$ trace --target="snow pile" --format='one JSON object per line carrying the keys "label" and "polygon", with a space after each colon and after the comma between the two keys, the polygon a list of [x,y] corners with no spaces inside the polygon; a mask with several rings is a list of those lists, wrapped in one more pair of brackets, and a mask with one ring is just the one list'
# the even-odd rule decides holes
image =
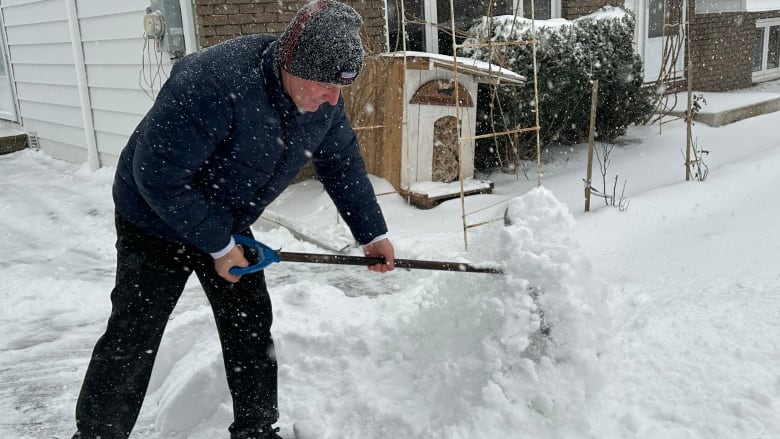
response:
{"label": "snow pile", "polygon": [[567,209],[547,190],[539,188],[511,201],[506,215],[512,224],[489,231],[480,241],[490,247],[498,244],[498,259],[506,261],[504,276],[479,277],[449,276],[430,286],[416,313],[400,323],[397,334],[392,334],[388,351],[403,353],[396,369],[410,371],[412,379],[406,378],[395,384],[407,383],[409,395],[417,395],[418,405],[408,412],[415,414],[413,437],[472,438],[496,438],[511,430],[521,437],[541,437],[566,431],[580,431],[587,427],[587,420],[581,417],[588,399],[603,380],[596,353],[610,317],[603,303],[607,290],[592,274],[590,262],[576,254],[577,245],[571,237],[575,223]]}
{"label": "snow pile", "polygon": [[[221,352],[211,309],[205,305],[197,309],[186,312],[174,319],[168,327],[156,360],[148,392],[155,394],[154,405],[161,407],[155,420],[157,434],[161,437],[170,438],[190,430],[202,430],[208,426],[202,423],[207,420],[223,425],[223,429],[232,422],[232,410],[230,404],[220,404],[220,400],[229,402],[229,394]],[[191,437],[188,433],[178,437]]]}
{"label": "snow pile", "polygon": [[[587,429],[584,407],[603,379],[597,354],[609,317],[603,303],[606,288],[593,276],[590,263],[575,252],[578,246],[571,237],[575,223],[567,208],[542,187],[511,201],[507,212],[512,224],[483,230],[479,238],[485,258],[505,260],[505,275],[434,272],[397,272],[386,278],[399,282],[393,294],[374,297],[349,297],[346,291],[301,279],[270,285],[275,307],[274,331],[279,359],[281,432],[291,438],[290,426],[292,422],[298,438],[385,437],[434,438],[497,438],[509,431],[533,437]],[[211,437],[224,433],[207,427],[230,424],[230,406],[217,339],[208,308],[191,311],[173,321],[161,350],[150,391],[157,407],[156,430],[165,437]]]}

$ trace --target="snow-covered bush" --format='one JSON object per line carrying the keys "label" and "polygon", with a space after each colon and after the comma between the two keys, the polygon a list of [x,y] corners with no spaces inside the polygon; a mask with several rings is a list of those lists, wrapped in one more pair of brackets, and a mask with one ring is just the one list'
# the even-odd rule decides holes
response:
{"label": "snow-covered bush", "polygon": [[[587,136],[589,123],[592,79],[599,79],[599,89],[596,126],[597,138],[604,141],[611,141],[624,134],[627,127],[646,118],[652,110],[652,92],[643,86],[643,65],[633,46],[635,20],[632,14],[615,7],[606,6],[593,14],[571,21],[561,19],[536,21],[540,133],[542,142],[581,143]],[[532,44],[500,44],[463,49],[462,55],[490,62],[510,69],[527,77],[529,82],[523,87],[499,86],[496,93],[481,93],[480,112],[480,131],[488,132],[535,126]],[[513,16],[498,16],[489,21],[486,17],[470,29],[469,33],[476,36],[466,43],[488,42],[528,41],[532,39],[531,20]],[[536,142],[520,141],[530,147]]]}

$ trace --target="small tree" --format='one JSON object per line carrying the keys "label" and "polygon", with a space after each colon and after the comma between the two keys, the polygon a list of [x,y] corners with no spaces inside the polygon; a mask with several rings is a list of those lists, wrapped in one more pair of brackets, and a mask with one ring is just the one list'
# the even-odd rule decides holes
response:
{"label": "small tree", "polygon": [[[690,158],[686,158],[685,153],[683,155],[688,172],[694,180],[702,182],[705,181],[708,175],[709,169],[704,160],[704,156],[709,154],[709,150],[704,149],[702,145],[698,143],[698,138],[690,138]],[[703,105],[706,105],[706,100],[702,94],[692,95],[691,100],[690,120],[685,121],[689,124],[693,126],[693,120],[700,111]]]}
{"label": "small tree", "polygon": [[608,143],[600,143],[600,147],[596,149],[596,156],[599,163],[600,170],[602,177],[602,190],[600,191],[591,186],[591,192],[597,196],[603,198],[606,206],[617,207],[620,211],[624,211],[628,209],[630,202],[625,196],[625,190],[628,180],[624,180],[620,195],[617,194],[617,187],[619,180],[619,176],[615,175],[612,185],[611,192],[607,186],[607,181],[608,169],[611,163],[610,155],[614,147],[614,144]]}

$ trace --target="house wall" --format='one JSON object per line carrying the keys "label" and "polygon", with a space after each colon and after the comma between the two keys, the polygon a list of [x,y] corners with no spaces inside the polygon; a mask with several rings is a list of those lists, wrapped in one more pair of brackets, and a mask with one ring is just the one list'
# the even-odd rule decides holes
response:
{"label": "house wall", "polygon": [[[780,17],[780,6],[775,11],[753,12],[737,11],[745,6],[737,0],[717,2],[717,8],[714,2],[703,0],[689,0],[687,13],[690,18],[691,40],[691,59],[693,67],[693,87],[698,90],[707,91],[725,91],[746,88],[752,86],[752,59],[756,20]],[[573,19],[592,12],[606,4],[625,7],[635,11],[637,3],[633,0],[564,0],[562,4],[562,17],[568,19]],[[641,38],[643,30],[637,37]],[[642,28],[641,22],[637,27]]]}
{"label": "house wall", "polygon": [[[239,35],[261,33],[280,35],[300,7],[308,1],[292,0],[194,0],[199,42],[200,47],[208,47]],[[341,0],[352,6],[361,14],[364,24],[361,30],[364,45],[369,54],[387,51],[387,38],[385,34],[385,4],[383,0]]]}
{"label": "house wall", "polygon": [[756,24],[756,20],[780,17],[780,10],[763,12],[733,12],[698,14],[692,14],[691,24],[693,79],[693,87],[698,90],[707,91],[725,91],[746,88],[752,86],[752,58]]}
{"label": "house wall", "polygon": [[710,91],[723,91],[749,87],[752,83],[752,54],[755,31],[755,19],[751,14],[741,13],[717,13],[715,14],[699,14],[693,15],[690,21],[691,25],[691,54],[693,86],[695,90]]}
{"label": "house wall", "polygon": [[563,0],[561,6],[561,18],[572,20],[591,13],[606,5],[617,6],[623,8],[625,5],[625,0]]}
{"label": "house wall", "polygon": [[[113,165],[132,130],[153,102],[138,84],[144,45],[142,22],[148,0],[3,0],[1,5],[7,39],[10,63],[14,73],[21,122],[25,130],[37,132],[42,150],[51,156],[78,163]],[[162,69],[167,70],[171,62],[162,56]]]}
{"label": "house wall", "polygon": [[[150,0],[2,0],[0,6],[18,103],[20,121],[25,130],[36,132],[42,150],[53,157],[76,163],[89,162],[92,167],[115,165],[121,150],[137,124],[152,105],[155,96],[173,64],[168,55],[158,53],[154,48],[154,41],[147,41],[143,35],[143,18]],[[236,35],[259,32],[280,33],[303,2],[254,0],[196,0],[198,41],[189,38],[189,30],[185,29],[188,51],[211,45]],[[353,1],[364,18],[363,34],[366,47],[385,47],[383,2],[379,0]]]}

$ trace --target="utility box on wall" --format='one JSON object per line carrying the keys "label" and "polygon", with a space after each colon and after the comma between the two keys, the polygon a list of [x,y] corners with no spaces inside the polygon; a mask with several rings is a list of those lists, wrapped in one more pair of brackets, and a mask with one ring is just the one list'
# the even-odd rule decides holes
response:
{"label": "utility box on wall", "polygon": [[462,184],[465,194],[491,192],[492,182],[474,180],[474,158],[478,84],[502,82],[522,85],[525,81],[524,77],[494,65],[468,58],[454,58],[450,56],[418,52],[394,52],[379,55],[366,60],[366,66],[354,85],[343,90],[347,111],[358,137],[368,171],[389,181],[398,192],[410,198],[413,203],[421,207],[431,207],[444,199],[460,196]]}
{"label": "utility box on wall", "polygon": [[151,39],[156,41],[158,51],[168,53],[172,59],[181,58],[186,53],[186,49],[181,7],[178,0],[151,0],[150,5],[144,18],[144,31],[146,38]]}

